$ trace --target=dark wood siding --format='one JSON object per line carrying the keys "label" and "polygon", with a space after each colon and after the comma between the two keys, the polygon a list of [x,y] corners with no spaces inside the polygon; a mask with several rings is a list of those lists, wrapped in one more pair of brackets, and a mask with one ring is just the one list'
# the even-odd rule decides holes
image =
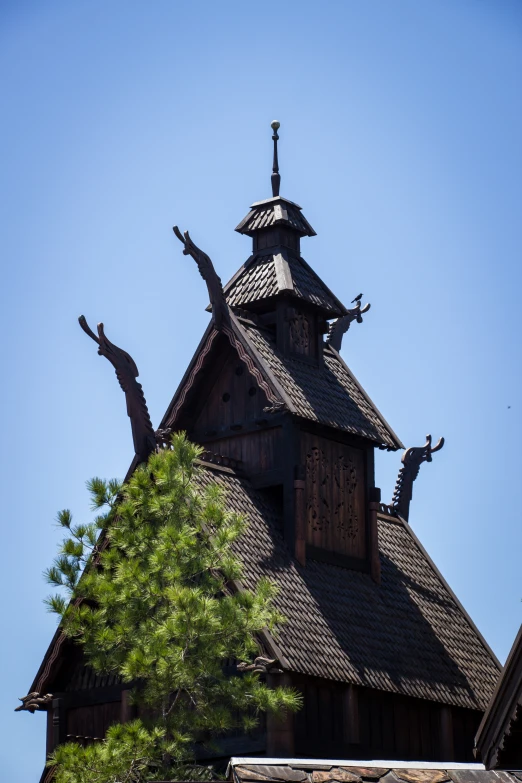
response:
{"label": "dark wood siding", "polygon": [[301,457],[305,470],[306,490],[306,542],[314,547],[354,558],[363,559],[367,557],[365,451],[360,449],[310,433],[303,432],[302,437],[302,450]]}
{"label": "dark wood siding", "polygon": [[[357,726],[349,726],[345,706],[348,687],[344,684],[310,678],[297,678],[296,685],[303,692],[304,702],[302,710],[295,715],[295,752],[297,756],[343,758],[439,761],[448,761],[441,736],[441,705],[434,702],[406,697],[365,688],[355,688],[357,705],[354,713],[357,717]],[[474,762],[473,752],[474,734],[481,717],[480,711],[452,708],[454,761]]]}
{"label": "dark wood siding", "polygon": [[74,707],[67,710],[67,736],[72,739],[78,737],[87,739],[102,738],[104,737],[109,726],[120,721],[121,713],[121,702],[111,702],[109,703]]}
{"label": "dark wood siding", "polygon": [[201,409],[194,422],[194,433],[204,436],[214,432],[244,426],[266,416],[263,412],[263,408],[269,404],[266,397],[246,367],[231,350],[221,370],[216,374],[214,383],[212,377],[209,378],[210,388],[199,401]]}
{"label": "dark wood siding", "polygon": [[281,442],[282,428],[273,428],[222,439],[217,439],[208,443],[207,448],[217,454],[232,458],[241,462],[241,466],[249,475],[274,470],[280,468],[281,454]]}

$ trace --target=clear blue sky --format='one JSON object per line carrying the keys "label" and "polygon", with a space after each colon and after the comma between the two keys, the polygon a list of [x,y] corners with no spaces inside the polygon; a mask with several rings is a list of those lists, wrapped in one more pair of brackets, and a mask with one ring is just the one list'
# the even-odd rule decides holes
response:
{"label": "clear blue sky", "polygon": [[[48,590],[40,574],[52,559],[60,535],[52,523],[59,508],[70,507],[80,517],[89,511],[83,482],[94,475],[123,477],[132,456],[131,433],[122,395],[112,369],[76,324],[81,312],[92,325],[103,319],[109,338],[130,352],[138,364],[154,425],[158,424],[208,321],[206,291],[192,261],[183,256],[170,228],[177,222],[210,254],[225,281],[249,255],[250,242],[232,231],[253,201],[270,196],[270,120],[281,120],[282,194],[300,203],[319,236],[303,241],[303,255],[345,303],[362,290],[373,306],[363,325],[352,327],[342,350],[346,360],[406,445],[421,445],[426,432],[446,436],[446,447],[422,470],[414,490],[411,524],[501,660],[505,658],[522,618],[520,481],[522,421],[521,357],[522,5],[514,0],[355,0],[272,4],[223,1],[2,2],[0,12],[0,56],[2,79],[1,287],[3,542],[0,726],[2,778],[10,783],[37,781],[44,759],[45,718],[11,711],[28,688],[56,625],[41,603]],[[377,480],[387,501],[391,496],[401,454],[378,454]]]}

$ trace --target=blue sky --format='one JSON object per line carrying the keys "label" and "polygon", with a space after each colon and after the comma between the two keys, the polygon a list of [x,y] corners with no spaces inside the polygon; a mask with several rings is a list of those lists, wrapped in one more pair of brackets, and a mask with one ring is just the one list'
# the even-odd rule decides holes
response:
{"label": "blue sky", "polygon": [[[40,575],[54,555],[59,536],[53,522],[58,508],[71,507],[78,519],[89,514],[84,482],[93,475],[124,476],[133,452],[123,397],[112,371],[76,323],[83,312],[92,326],[103,319],[109,338],[129,351],[137,362],[154,424],[158,424],[208,321],[206,290],[191,260],[183,256],[170,228],[175,222],[211,255],[224,282],[249,255],[250,241],[232,231],[253,201],[270,196],[270,120],[280,119],[281,194],[298,202],[319,236],[302,241],[304,257],[346,303],[362,290],[373,309],[345,338],[343,357],[406,445],[421,445],[427,432],[446,436],[446,445],[422,471],[414,489],[411,524],[500,659],[504,661],[522,618],[520,481],[522,420],[521,333],[522,5],[508,0],[359,0],[312,2],[293,0],[278,5],[230,2],[9,2],[0,5],[0,59],[3,88],[1,215],[1,351],[4,446],[2,451],[4,560],[1,572],[4,681],[0,698],[0,767],[9,783],[37,780],[44,760],[44,716],[12,713],[17,697],[25,695],[56,625],[41,603],[48,590]],[[376,481],[390,500],[401,455],[378,454]]]}

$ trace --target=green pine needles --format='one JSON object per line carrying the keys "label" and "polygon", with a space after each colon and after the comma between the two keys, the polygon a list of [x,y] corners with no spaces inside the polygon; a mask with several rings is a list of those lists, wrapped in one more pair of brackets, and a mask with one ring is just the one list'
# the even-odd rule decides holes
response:
{"label": "green pine needles", "polygon": [[94,478],[88,485],[94,509],[101,514],[88,525],[74,525],[69,511],[60,512],[58,522],[67,530],[57,558],[45,574],[48,581],[66,592],[46,599],[50,610],[59,614],[64,632],[84,649],[87,661],[100,674],[117,673],[131,688],[140,719],[111,728],[105,740],[84,748],[72,743],[57,748],[49,763],[57,765],[56,783],[114,783],[197,777],[197,767],[186,766],[194,757],[194,745],[235,729],[250,731],[258,725],[261,714],[298,710],[301,696],[291,688],[270,688],[253,672],[231,677],[223,672],[226,659],[247,661],[260,651],[255,636],[265,628],[274,631],[283,618],[274,607],[275,586],[261,579],[254,590],[236,590],[234,584],[241,576],[241,565],[232,548],[245,529],[245,519],[227,510],[225,496],[215,483],[203,480],[202,470],[195,462],[202,452],[181,433],[172,437],[172,448],[153,453],[124,486]]}

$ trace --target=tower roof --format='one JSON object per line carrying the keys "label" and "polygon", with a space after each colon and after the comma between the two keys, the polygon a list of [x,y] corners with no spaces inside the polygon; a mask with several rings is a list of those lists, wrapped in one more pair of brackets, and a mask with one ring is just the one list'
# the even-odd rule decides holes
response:
{"label": "tower roof", "polygon": [[300,255],[300,239],[305,236],[313,237],[317,234],[302,213],[302,206],[279,195],[280,179],[277,149],[279,123],[275,121],[271,124],[274,131],[274,158],[272,178],[272,197],[252,204],[250,211],[234,230],[253,238],[253,254],[225,286],[224,291],[228,305],[238,307],[249,307],[282,295],[289,296],[319,308],[323,316],[330,318],[344,316],[347,311],[345,307]]}
{"label": "tower roof", "polygon": [[316,232],[301,212],[302,208],[297,204],[280,196],[276,196],[268,199],[256,202],[251,205],[250,211],[235,229],[239,233],[254,236],[256,231],[276,225],[284,225],[294,230],[301,236],[315,236]]}
{"label": "tower roof", "polygon": [[278,248],[277,251],[254,254],[248,260],[238,271],[224,288],[227,303],[232,306],[241,307],[284,294],[292,296],[320,308],[327,318],[342,316],[346,311],[345,307],[330,290],[302,257],[285,248]]}

